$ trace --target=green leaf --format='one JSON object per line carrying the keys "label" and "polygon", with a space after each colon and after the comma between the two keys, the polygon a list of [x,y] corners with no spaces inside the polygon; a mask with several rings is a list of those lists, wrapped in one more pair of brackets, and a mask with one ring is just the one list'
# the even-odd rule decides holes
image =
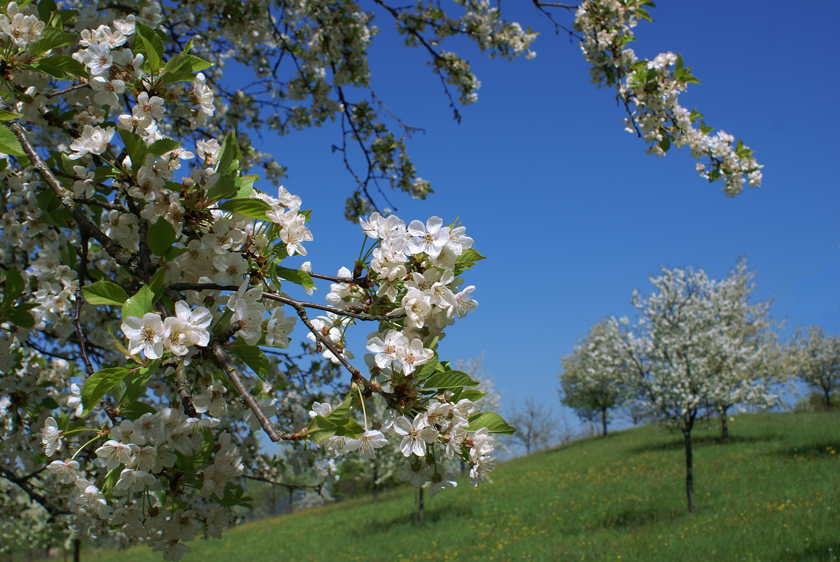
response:
{"label": "green leaf", "polygon": [[227,507],[240,506],[252,508],[253,498],[245,495],[245,491],[241,485],[235,486],[235,487],[228,483],[225,488],[223,496],[221,500],[214,494],[209,497],[220,505]]}
{"label": "green leaf", "polygon": [[451,370],[431,375],[424,384],[423,389],[445,389],[458,388],[466,386],[475,386],[479,384],[468,375],[460,371]]}
{"label": "green leaf", "polygon": [[457,259],[455,263],[454,274],[457,276],[465,270],[469,269],[479,261],[486,259],[486,257],[481,255],[478,251],[471,248],[464,251]]}
{"label": "green leaf", "polygon": [[121,367],[103,369],[94,373],[87,378],[82,389],[82,403],[84,407],[83,416],[90,412],[100,401],[105,395],[109,391],[131,373],[131,370]]}
{"label": "green leaf", "polygon": [[35,197],[39,208],[42,212],[48,212],[50,213],[56,210],[61,206],[61,202],[52,190],[44,190]]}
{"label": "green leaf", "polygon": [[253,190],[253,184],[259,179],[259,175],[249,175],[247,176],[242,176],[235,178],[234,182],[236,187],[236,191],[235,198],[242,199],[250,197]]}
{"label": "green leaf", "polygon": [[244,362],[262,379],[270,374],[270,362],[266,355],[256,346],[250,346],[239,336],[234,343],[229,349],[233,354]]}
{"label": "green leaf", "polygon": [[155,72],[160,69],[161,65],[160,55],[156,52],[152,41],[141,35],[137,35],[137,38],[141,41],[142,48],[138,50],[143,53],[145,57],[143,68],[150,74]]}
{"label": "green leaf", "polygon": [[0,110],[0,122],[13,120],[22,117],[22,114],[12,112],[5,110]]}
{"label": "green leaf", "polygon": [[642,8],[636,8],[635,13],[640,19],[644,19],[653,22],[653,20],[648,11]]}
{"label": "green leaf", "polygon": [[413,376],[415,380],[420,381],[427,379],[440,369],[441,373],[444,370],[440,366],[438,354],[435,352],[432,358],[428,361],[420,366],[420,368],[414,371]]}
{"label": "green leaf", "polygon": [[82,291],[87,302],[94,305],[110,305],[114,306],[121,305],[128,299],[128,295],[122,287],[107,280],[103,280],[83,287]]}
{"label": "green leaf", "polygon": [[322,416],[318,415],[313,418],[308,425],[307,430],[309,437],[312,441],[316,445],[335,434],[338,426]]}
{"label": "green leaf", "polygon": [[223,142],[216,171],[222,176],[226,176],[230,171],[236,171],[239,167],[239,162],[241,159],[241,154],[239,146],[234,133],[229,131]]}
{"label": "green leaf", "polygon": [[230,324],[230,320],[233,315],[233,311],[228,308],[225,308],[225,311],[221,318],[217,321],[212,330],[216,334],[220,333]]}
{"label": "green leaf", "polygon": [[134,372],[133,376],[129,377],[127,381],[123,381],[126,387],[121,399],[119,403],[126,405],[145,395],[146,384],[156,372],[160,362],[159,358],[151,363],[148,367],[144,367]]}
{"label": "green leaf", "polygon": [[658,145],[663,152],[667,152],[669,149],[671,145],[671,143],[670,139],[666,136],[658,143]]}
{"label": "green leaf", "polygon": [[460,393],[456,401],[453,397],[453,401],[457,402],[458,400],[465,399],[475,402],[488,394],[475,389],[466,389]]}
{"label": "green leaf", "polygon": [[22,293],[25,287],[24,281],[20,273],[17,268],[13,267],[6,271],[4,292],[3,296],[2,305],[0,308],[5,309],[11,307],[14,300],[18,298]]}
{"label": "green leaf", "polygon": [[154,414],[157,412],[153,406],[140,402],[131,402],[130,404],[120,409],[120,413],[124,416],[133,421],[139,419],[144,413]]}
{"label": "green leaf", "polygon": [[144,142],[140,136],[125,129],[119,128],[117,130],[125,146],[126,151],[131,159],[133,169],[138,170],[144,163],[147,150]]}
{"label": "green leaf", "polygon": [[348,419],[344,425],[337,427],[335,434],[341,436],[349,438],[357,438],[365,432],[364,428],[353,419]]}
{"label": "green leaf", "polygon": [[148,152],[154,154],[157,159],[164,154],[180,147],[182,143],[173,139],[168,139],[164,138],[156,141],[148,147]]}
{"label": "green leaf", "polygon": [[161,217],[157,222],[148,228],[147,237],[147,243],[149,248],[155,255],[164,256],[168,253],[176,239],[176,234],[174,229],[168,221]]}
{"label": "green leaf", "polygon": [[350,417],[352,411],[352,407],[356,397],[351,391],[346,396],[343,402],[328,415],[327,419],[338,426],[343,426]]}
{"label": "green leaf", "polygon": [[29,46],[28,50],[29,54],[34,57],[56,48],[67,45],[74,44],[78,41],[75,34],[66,33],[55,27],[46,27],[43,31],[41,40]]}
{"label": "green leaf", "polygon": [[27,310],[20,307],[16,307],[4,315],[7,318],[18,327],[26,329],[33,327],[35,323],[34,317]]}
{"label": "green leaf", "polygon": [[[160,36],[152,28],[137,22],[135,30],[136,37],[141,38],[142,46],[140,50],[144,52],[146,60],[144,65],[150,72],[154,72],[160,69],[162,65],[161,63],[164,53],[164,45]],[[134,47],[135,53],[138,46],[135,41]]]}
{"label": "green leaf", "polygon": [[146,314],[153,311],[154,296],[151,290],[148,286],[144,286],[134,295],[125,301],[122,310],[122,314],[123,318],[130,316],[141,318]]}
{"label": "green leaf", "polygon": [[57,6],[54,0],[40,0],[37,6],[39,19],[44,22],[49,22],[51,18],[52,13],[57,10]]}
{"label": "green leaf", "polygon": [[306,288],[315,288],[315,284],[309,274],[299,269],[293,269],[277,266],[275,268],[276,275],[281,278],[302,286]]}
{"label": "green leaf", "polygon": [[4,125],[0,125],[0,152],[15,156],[25,156],[23,148],[17,138],[9,128]]}
{"label": "green leaf", "polygon": [[216,201],[237,196],[237,188],[235,182],[231,177],[223,176],[208,190],[207,197],[211,201]]}
{"label": "green leaf", "polygon": [[166,272],[166,268],[160,267],[151,278],[148,286],[152,292],[153,296],[153,303],[156,303],[164,294],[163,288]]}
{"label": "green leaf", "polygon": [[493,412],[488,412],[470,418],[467,432],[473,432],[486,427],[490,433],[498,433],[511,435],[515,432],[515,428],[511,426],[499,415]]}
{"label": "green leaf", "polygon": [[120,477],[121,473],[125,468],[125,464],[121,464],[108,472],[100,488],[103,493],[109,493],[114,487],[118,481]]}
{"label": "green leaf", "polygon": [[272,210],[271,205],[261,199],[250,198],[246,199],[231,199],[219,205],[220,210],[237,213],[245,216],[261,220],[270,220],[266,217],[265,213]]}

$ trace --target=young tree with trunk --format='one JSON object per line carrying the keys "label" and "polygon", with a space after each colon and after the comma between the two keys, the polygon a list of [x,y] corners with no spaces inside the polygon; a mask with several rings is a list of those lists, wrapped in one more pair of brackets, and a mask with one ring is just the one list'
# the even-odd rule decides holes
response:
{"label": "young tree with trunk", "polygon": [[827,336],[819,326],[809,326],[806,331],[798,329],[785,351],[785,369],[821,395],[826,411],[836,409],[836,403],[832,401],[832,395],[840,386],[840,335]]}
{"label": "young tree with trunk", "polygon": [[620,349],[614,345],[614,341],[620,338],[620,322],[626,325],[627,319],[606,318],[592,326],[586,338],[578,343],[572,352],[562,358],[563,371],[559,374],[561,403],[573,409],[581,420],[601,424],[602,436],[607,437],[607,428],[611,415],[611,411],[622,406],[630,396],[624,383],[627,378],[623,371],[626,369],[624,356]]}
{"label": "young tree with trunk", "polygon": [[[411,47],[423,49],[453,102],[474,103],[480,83],[465,59],[441,46],[452,35],[470,40],[492,56],[529,55],[535,35],[481,0],[399,7],[386,0],[372,0],[364,10],[358,2],[263,0],[240,2],[156,1],[27,0],[0,4],[0,153],[2,236],[0,247],[0,477],[43,508],[44,519],[95,537],[119,529],[132,541],[145,540],[168,560],[180,559],[198,535],[217,537],[231,524],[230,506],[243,502],[242,478],[282,476],[283,463],[260,455],[257,430],[276,442],[310,442],[324,458],[354,452],[371,456],[387,442],[394,442],[416,485],[451,486],[438,459],[462,457],[477,485],[494,466],[492,434],[514,431],[497,413],[479,411],[469,396],[477,382],[436,355],[437,339],[478,305],[462,278],[481,258],[462,226],[437,217],[409,222],[376,213],[380,182],[419,199],[431,192],[406,153],[406,137],[414,130],[391,116],[371,87],[367,50],[376,32],[373,17],[390,19]],[[637,21],[648,18],[648,0],[586,0],[576,7],[573,26],[597,85],[615,88],[631,127],[656,154],[687,145],[707,180],[721,180],[729,196],[761,182],[761,171],[747,147],[722,131],[713,135],[698,113],[680,106],[677,96],[696,80],[679,56],[666,52],[650,60],[639,59],[629,47]],[[313,238],[303,200],[282,187],[267,191],[256,172],[278,185],[284,169],[251,140],[266,132],[286,133],[335,121],[341,128],[335,147],[355,180],[345,216],[360,221],[365,242],[359,257],[336,275],[314,273],[308,262],[298,262]],[[374,365],[356,367],[344,333],[360,322],[373,322],[377,330],[365,347],[375,355]],[[312,290],[316,282],[331,281],[326,305],[292,298],[281,291],[283,282]],[[311,342],[303,367],[288,349],[296,323]],[[231,60],[255,78],[246,85],[224,74]],[[378,419],[367,414],[371,400],[384,400],[387,414]],[[542,14],[564,6],[535,2]],[[310,446],[298,446],[294,455],[309,455]]]}
{"label": "young tree with trunk", "polygon": [[660,275],[650,279],[656,291],[644,298],[635,290],[631,301],[640,312],[639,324],[615,341],[623,347],[630,370],[628,381],[646,402],[655,418],[678,428],[684,436],[688,511],[694,513],[693,463],[691,433],[697,421],[711,411],[724,412],[737,402],[766,403],[773,400],[761,372],[769,327],[766,314],[770,302],[751,305],[748,298],[753,288],[752,274],[746,272],[746,263],[742,260],[725,279],[718,281],[709,277],[705,271],[689,268],[661,269]]}

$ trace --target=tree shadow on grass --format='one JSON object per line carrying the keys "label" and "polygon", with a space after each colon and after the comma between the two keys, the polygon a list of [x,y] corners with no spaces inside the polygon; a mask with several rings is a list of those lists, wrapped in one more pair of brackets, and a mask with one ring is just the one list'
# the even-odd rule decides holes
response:
{"label": "tree shadow on grass", "polygon": [[602,529],[633,530],[645,527],[652,524],[662,522],[671,522],[685,515],[684,511],[669,511],[660,509],[653,507],[648,508],[629,508],[618,512],[607,517],[593,528]]}
{"label": "tree shadow on grass", "polygon": [[[439,507],[429,507],[428,504],[424,512],[424,521],[419,525],[431,525],[448,520],[456,520],[469,517],[473,514],[472,505],[467,502],[454,503],[456,504]],[[405,514],[394,518],[388,521],[383,521],[377,524],[373,529],[364,531],[388,534],[400,527],[416,525],[416,508],[411,513]]]}
{"label": "tree shadow on grass", "polygon": [[[787,458],[827,459],[840,457],[840,440],[835,440],[803,445],[793,446],[778,450],[772,453]],[[836,553],[840,560],[840,551]]]}
{"label": "tree shadow on grass", "polygon": [[800,550],[790,549],[780,553],[776,560],[780,562],[784,561],[809,562],[824,562],[840,560],[840,541],[824,541],[817,544],[811,544]]}
{"label": "tree shadow on grass", "polygon": [[[712,446],[720,445],[725,446],[735,446],[739,444],[767,442],[779,440],[779,436],[771,434],[760,436],[730,436],[729,444],[722,444],[719,436],[712,436],[692,437],[692,448]],[[685,445],[682,436],[677,440],[654,444],[640,446],[631,449],[632,452],[637,453],[662,451],[677,450],[683,449]]]}

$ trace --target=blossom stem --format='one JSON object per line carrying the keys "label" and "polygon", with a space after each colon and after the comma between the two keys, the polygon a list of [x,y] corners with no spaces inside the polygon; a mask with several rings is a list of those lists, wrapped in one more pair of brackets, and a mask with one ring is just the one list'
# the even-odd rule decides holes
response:
{"label": "blossom stem", "polygon": [[97,440],[101,438],[101,434],[97,434],[95,437],[87,442],[78,449],[71,458],[71,461],[75,459],[78,454],[86,447],[90,444]]}
{"label": "blossom stem", "polygon": [[356,388],[359,395],[360,400],[363,412],[364,425],[366,432],[368,429],[368,424],[366,414],[366,410],[364,398],[362,394],[361,387],[357,385]]}

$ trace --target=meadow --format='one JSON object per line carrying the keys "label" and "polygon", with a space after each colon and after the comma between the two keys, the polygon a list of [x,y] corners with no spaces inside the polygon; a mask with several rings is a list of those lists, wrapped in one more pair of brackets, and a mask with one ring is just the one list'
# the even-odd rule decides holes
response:
{"label": "meadow", "polygon": [[[731,444],[719,444],[719,426],[700,424],[694,435],[696,515],[688,515],[686,506],[682,436],[659,427],[643,427],[610,434],[607,438],[591,437],[500,464],[492,474],[493,482],[472,490],[467,480],[427,501],[424,523],[415,523],[416,493],[408,488],[380,495],[377,504],[367,497],[245,524],[225,532],[223,540],[195,541],[184,562],[307,561],[415,561],[612,560],[667,561],[686,560],[810,561],[837,560],[840,547],[840,414],[822,413],[741,415],[730,423]],[[158,561],[162,556],[141,547],[122,552],[87,550],[81,559],[108,562]]]}

